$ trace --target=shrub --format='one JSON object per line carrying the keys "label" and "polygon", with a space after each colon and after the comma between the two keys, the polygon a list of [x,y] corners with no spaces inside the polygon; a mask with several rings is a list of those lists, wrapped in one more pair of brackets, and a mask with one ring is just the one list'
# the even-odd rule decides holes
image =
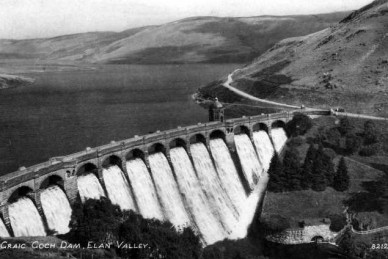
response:
{"label": "shrub", "polygon": [[353,154],[357,152],[360,148],[362,143],[362,139],[358,136],[354,134],[350,134],[346,136],[345,144],[346,146],[346,150],[348,154]]}
{"label": "shrub", "polygon": [[286,124],[286,131],[289,137],[290,136],[295,136],[304,135],[313,125],[311,118],[304,114],[300,113],[296,113],[293,117],[293,119]]}
{"label": "shrub", "polygon": [[330,215],[330,217],[329,217],[331,221],[330,228],[331,231],[338,232],[344,228],[347,224],[346,217],[344,215],[336,214],[332,214],[334,215]]}
{"label": "shrub", "polygon": [[354,128],[353,124],[351,124],[351,123],[347,117],[345,117],[340,119],[339,127],[338,129],[340,133],[344,136],[352,132]]}
{"label": "shrub", "polygon": [[298,147],[305,143],[305,141],[304,137],[300,136],[296,136],[298,137],[293,137],[288,141],[287,145],[291,147]]}
{"label": "shrub", "polygon": [[375,155],[379,152],[380,146],[378,144],[374,144],[372,145],[366,146],[362,148],[359,152],[359,155],[364,156],[371,156]]}

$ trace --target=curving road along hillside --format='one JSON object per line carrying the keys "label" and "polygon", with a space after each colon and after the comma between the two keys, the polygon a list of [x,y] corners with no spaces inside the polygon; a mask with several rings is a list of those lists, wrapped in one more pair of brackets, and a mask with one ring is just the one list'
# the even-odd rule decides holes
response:
{"label": "curving road along hillside", "polygon": [[241,69],[237,69],[230,74],[229,73],[227,81],[222,85],[237,94],[243,97],[257,102],[269,104],[281,107],[297,109],[301,108],[300,107],[276,102],[262,99],[258,98],[240,90],[230,85],[233,83],[233,79],[232,77],[234,73],[240,70]]}
{"label": "curving road along hillside", "polygon": [[[237,94],[247,99],[261,103],[269,104],[280,107],[287,108],[300,109],[300,107],[298,106],[281,103],[267,100],[258,98],[236,88],[231,85],[233,82],[233,74],[242,69],[237,69],[228,75],[227,81],[223,83],[223,86],[227,88]],[[333,115],[338,116],[342,116],[358,118],[364,119],[375,120],[379,120],[388,121],[388,118],[383,117],[379,117],[367,115],[351,113],[343,112],[334,112],[333,110]],[[315,108],[307,107],[304,108],[307,110],[316,110]]]}

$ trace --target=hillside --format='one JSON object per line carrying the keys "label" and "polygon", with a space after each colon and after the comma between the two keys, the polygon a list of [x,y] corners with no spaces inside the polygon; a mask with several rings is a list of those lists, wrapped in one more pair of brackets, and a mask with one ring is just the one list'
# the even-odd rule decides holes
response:
{"label": "hillside", "polygon": [[388,116],[388,33],[388,0],[378,0],[351,14],[334,26],[306,36],[290,38],[281,41],[258,58],[252,63],[233,74],[233,86],[257,97],[277,101],[288,104],[327,108],[339,106],[355,112],[366,113],[384,116]]}
{"label": "hillside", "polygon": [[329,27],[345,17],[348,13],[341,12],[339,13],[299,16],[268,16],[237,18],[199,17],[189,18],[157,26],[151,26],[132,29],[118,33],[112,32],[95,32],[61,36],[53,38],[43,39],[15,40],[0,40],[0,59],[16,59],[37,58],[47,60],[63,60],[108,63],[187,63],[210,62],[218,63],[227,62],[245,62],[250,61],[271,47],[280,40],[285,38],[304,35]]}
{"label": "hillside", "polygon": [[4,74],[0,74],[0,90],[3,89],[15,87],[20,86],[28,85],[34,83],[34,79],[25,77],[10,75]]}

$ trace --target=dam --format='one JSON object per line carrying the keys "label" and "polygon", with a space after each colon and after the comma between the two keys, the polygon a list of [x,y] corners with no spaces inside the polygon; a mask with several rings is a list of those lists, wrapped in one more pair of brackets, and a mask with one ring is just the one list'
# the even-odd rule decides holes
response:
{"label": "dam", "polygon": [[[65,234],[69,231],[68,224],[71,218],[72,206],[79,196],[82,202],[88,199],[99,199],[105,196],[124,210],[133,210],[144,217],[170,221],[179,230],[188,225],[198,234],[205,246],[227,238],[241,238],[246,233],[260,198],[265,189],[269,164],[274,152],[281,152],[287,140],[284,128],[287,122],[292,119],[294,112],[283,112],[204,123],[163,131],[119,141],[113,141],[106,145],[94,148],[87,148],[83,151],[66,156],[52,158],[47,162],[26,168],[22,167],[17,171],[0,177],[0,236],[43,236],[49,233]],[[298,111],[310,116],[330,115],[330,111]]]}

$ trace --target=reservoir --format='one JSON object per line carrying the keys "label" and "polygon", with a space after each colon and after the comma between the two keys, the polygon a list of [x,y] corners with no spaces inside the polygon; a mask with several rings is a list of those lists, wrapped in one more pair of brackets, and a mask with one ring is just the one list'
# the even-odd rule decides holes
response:
{"label": "reservoir", "polygon": [[22,74],[36,79],[35,85],[2,90],[0,94],[0,175],[12,172],[21,166],[28,166],[45,161],[51,157],[65,155],[83,150],[87,147],[93,147],[108,143],[113,140],[119,140],[145,134],[159,130],[163,130],[207,121],[208,117],[207,112],[192,101],[191,96],[199,87],[223,77],[242,64],[186,64],[184,65],[98,65],[96,70],[62,71],[54,71],[39,73],[26,73]]}

